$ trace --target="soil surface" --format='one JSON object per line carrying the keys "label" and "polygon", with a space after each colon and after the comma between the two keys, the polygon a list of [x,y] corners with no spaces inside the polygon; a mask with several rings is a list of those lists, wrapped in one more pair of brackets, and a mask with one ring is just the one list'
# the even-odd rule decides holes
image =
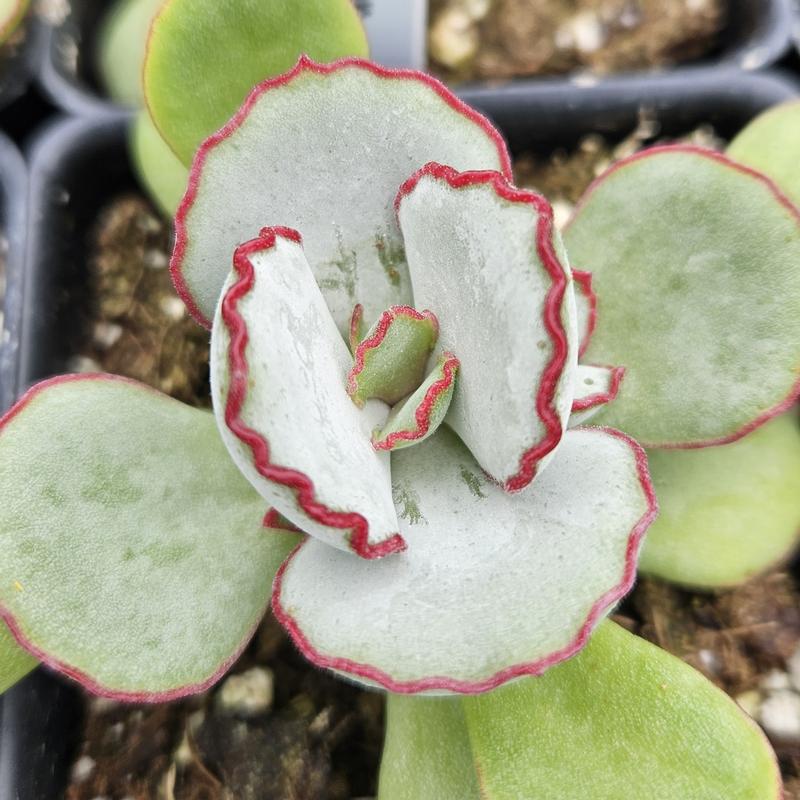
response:
{"label": "soil surface", "polygon": [[[268,616],[255,638],[228,676],[209,692],[171,705],[129,706],[87,696],[83,740],[76,755],[67,800],[339,800],[374,796],[383,735],[383,702],[381,694],[363,691],[308,665],[289,642],[274,619]],[[766,728],[779,755],[787,784],[787,800],[800,800],[800,584],[797,568],[774,571],[737,589],[714,595],[697,594],[644,577],[614,617],[619,623],[688,661],[733,697]],[[207,333],[179,312],[166,267],[170,236],[168,227],[143,199],[134,196],[118,198],[100,215],[91,265],[95,318],[92,336],[80,357],[88,368],[101,368],[139,378],[196,405],[207,405]],[[587,184],[611,163],[659,137],[656,123],[645,117],[629,138],[613,147],[599,137],[589,136],[571,153],[556,152],[546,158],[522,157],[516,161],[517,183],[535,187],[549,195],[563,220]],[[699,129],[687,139],[712,145],[717,142],[712,130]]]}
{"label": "soil surface", "polygon": [[726,20],[727,0],[430,0],[429,51],[432,68],[449,80],[488,79],[551,75],[582,71],[603,74],[662,67],[699,58],[715,48]]}

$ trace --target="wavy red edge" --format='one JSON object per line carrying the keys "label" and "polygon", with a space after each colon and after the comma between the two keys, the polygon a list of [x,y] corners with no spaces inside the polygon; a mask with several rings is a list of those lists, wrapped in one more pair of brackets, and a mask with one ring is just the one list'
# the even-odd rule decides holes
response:
{"label": "wavy red edge", "polygon": [[430,161],[403,183],[396,196],[394,206],[397,214],[403,200],[411,194],[422,178],[427,177],[445,181],[452,188],[459,189],[488,184],[503,200],[530,205],[537,215],[536,238],[537,255],[551,279],[551,287],[545,299],[544,325],[553,345],[553,355],[545,369],[536,395],[535,410],[545,429],[545,436],[523,453],[520,459],[518,472],[503,482],[497,481],[509,492],[520,491],[530,484],[536,476],[539,461],[551,452],[561,440],[564,428],[555,407],[555,397],[558,385],[569,355],[569,343],[567,333],[561,319],[561,309],[569,282],[568,271],[559,260],[553,244],[554,224],[552,207],[543,196],[533,191],[517,189],[503,174],[493,171],[477,171],[459,172],[451,167]]}
{"label": "wavy red edge", "polygon": [[392,69],[380,66],[368,60],[354,57],[343,58],[328,64],[317,63],[303,54],[293,69],[277,77],[265,80],[253,89],[243,104],[227,124],[201,144],[195,156],[190,170],[187,189],[175,215],[175,243],[170,263],[170,271],[175,288],[191,314],[199,324],[209,329],[212,323],[199,308],[182,273],[182,264],[188,245],[187,218],[196,198],[205,162],[209,154],[215,147],[235,133],[247,118],[255,104],[264,93],[287,84],[304,72],[326,75],[348,68],[363,69],[381,78],[418,81],[431,89],[454,110],[479,126],[494,144],[497,150],[503,173],[510,181],[512,177],[511,157],[502,136],[485,117],[455,96],[441,82],[429,75],[412,69]]}
{"label": "wavy red edge", "polygon": [[351,550],[365,559],[378,558],[404,550],[407,544],[398,532],[376,544],[369,544],[369,528],[367,520],[360,513],[334,511],[318,501],[312,480],[300,471],[271,463],[268,443],[262,434],[246,425],[241,417],[248,390],[249,368],[246,352],[249,341],[248,326],[238,310],[239,301],[254,287],[256,274],[250,256],[274,248],[278,237],[300,244],[303,238],[296,230],[284,227],[265,227],[257,238],[240,245],[234,253],[233,268],[237,277],[223,297],[221,307],[222,320],[230,336],[228,351],[228,362],[230,373],[230,385],[224,411],[225,422],[230,431],[251,450],[255,467],[259,474],[267,480],[292,489],[295,493],[298,505],[308,517],[331,528],[350,531],[348,542]]}
{"label": "wavy red edge", "polygon": [[[373,334],[356,345],[354,356],[354,365],[348,374],[346,383],[347,391],[351,398],[357,397],[358,393],[357,379],[365,367],[366,356],[369,352],[378,348],[383,342],[396,319],[403,317],[421,322],[428,322],[432,324],[435,337],[438,337],[438,320],[432,312],[427,310],[420,312],[412,307],[399,305],[391,307],[382,313],[378,321]],[[353,325],[359,323],[364,310],[359,303],[355,308],[351,320],[351,342],[353,334]]]}
{"label": "wavy red edge", "polygon": [[[55,658],[32,642],[25,633],[14,615],[0,604],[0,619],[8,628],[18,645],[45,666],[77,682],[90,693],[123,702],[140,703],[160,703],[179,699],[205,691],[220,680],[240,656],[251,640],[269,606],[269,596],[266,596],[263,608],[255,622],[244,636],[241,643],[231,655],[223,661],[214,673],[201,682],[162,692],[120,691],[111,689],[98,682],[87,673],[65,662]],[[86,381],[96,381],[126,383],[175,403],[180,402],[147,385],[124,376],[102,373],[81,373],[55,376],[35,384],[0,418],[0,432],[40,394],[50,388],[67,383]]]}
{"label": "wavy red edge", "polygon": [[585,646],[594,628],[604,616],[606,611],[630,591],[635,580],[638,555],[644,534],[657,515],[658,504],[649,473],[646,454],[643,448],[627,435],[615,429],[592,427],[591,431],[601,431],[624,442],[634,454],[635,467],[647,508],[631,530],[627,541],[623,573],[619,583],[601,596],[592,606],[584,622],[573,641],[563,648],[535,661],[509,666],[480,681],[467,681],[444,676],[436,676],[410,681],[397,680],[385,672],[371,665],[324,654],[314,648],[292,615],[280,602],[283,578],[293,559],[302,547],[302,543],[292,551],[277,572],[273,585],[272,608],[274,615],[286,630],[302,654],[318,667],[330,669],[374,682],[389,691],[400,694],[412,694],[435,690],[444,690],[461,694],[476,694],[491,690],[514,678],[539,675],[551,667],[573,656]]}
{"label": "wavy red edge", "polygon": [[[614,164],[590,184],[576,205],[564,231],[573,223],[593,192],[617,171],[638,161],[654,156],[673,153],[682,153],[700,156],[715,161],[743,174],[755,179],[765,186],[774,197],[795,219],[800,226],[800,210],[769,177],[718,152],[701,146],[686,144],[671,144],[651,147],[630,156]],[[699,449],[733,443],[760,427],[774,417],[790,409],[800,398],[800,378],[798,378],[785,398],[774,406],[763,411],[731,434],[711,439],[686,442],[672,442],[644,445],[655,449]]]}
{"label": "wavy red edge", "polygon": [[575,400],[572,406],[571,413],[583,411],[611,402],[617,395],[626,371],[625,367],[613,367],[602,365],[584,365],[587,366],[595,366],[607,369],[611,371],[611,377],[608,390],[604,392],[598,392]]}
{"label": "wavy red edge", "polygon": [[578,354],[579,358],[583,357],[589,345],[597,324],[597,296],[594,292],[592,284],[592,273],[584,270],[572,269],[572,274],[574,281],[587,301],[589,309],[589,313],[586,330],[580,332],[581,339]]}
{"label": "wavy red edge", "polygon": [[372,442],[374,449],[391,451],[400,442],[416,441],[425,437],[430,429],[431,420],[436,404],[443,394],[447,392],[453,384],[460,363],[458,359],[453,353],[445,352],[441,357],[443,373],[442,377],[430,386],[422,401],[415,411],[416,428],[392,432],[383,439],[373,436]]}

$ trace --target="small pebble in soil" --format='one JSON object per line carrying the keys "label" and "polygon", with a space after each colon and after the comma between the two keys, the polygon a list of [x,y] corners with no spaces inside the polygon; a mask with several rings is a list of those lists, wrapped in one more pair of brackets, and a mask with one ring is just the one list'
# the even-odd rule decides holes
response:
{"label": "small pebble in soil", "polygon": [[228,677],[223,684],[217,698],[217,706],[220,711],[234,716],[249,718],[260,716],[268,711],[272,705],[274,694],[274,680],[272,672],[268,669],[261,667],[254,667],[244,672]]}
{"label": "small pebble in soil", "polygon": [[800,741],[800,695],[790,690],[778,690],[770,693],[763,702],[759,710],[758,719],[768,735],[779,740],[788,741]]}
{"label": "small pebble in soil", "polygon": [[71,776],[71,780],[76,783],[80,783],[88,779],[94,770],[96,763],[90,756],[84,755],[78,759],[72,767]]}

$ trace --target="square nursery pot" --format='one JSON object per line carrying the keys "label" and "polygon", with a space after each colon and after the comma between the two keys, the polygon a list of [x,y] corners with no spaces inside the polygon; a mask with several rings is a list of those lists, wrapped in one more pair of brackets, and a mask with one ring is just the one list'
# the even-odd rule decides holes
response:
{"label": "square nursery pot", "polygon": [[[44,33],[38,70],[39,83],[45,94],[64,111],[76,114],[106,113],[120,109],[106,95],[97,71],[97,36],[105,14],[112,5],[112,0],[66,0],[66,14],[48,24]],[[426,56],[425,47],[428,0],[353,0],[362,15],[374,59],[388,66],[409,66],[424,69]]]}
{"label": "square nursery pot", "polygon": [[[30,198],[24,298],[17,283],[9,294],[10,320],[22,320],[18,346],[7,347],[4,375],[13,375],[13,391],[18,394],[32,382],[66,369],[67,361],[81,335],[81,322],[86,301],[82,292],[88,255],[88,232],[101,209],[119,193],[137,188],[128,163],[125,139],[128,117],[122,116],[60,120],[37,137],[30,150]],[[678,77],[610,81],[592,90],[573,86],[554,91],[545,86],[518,85],[500,92],[486,88],[463,93],[498,122],[516,154],[531,151],[541,154],[573,145],[587,133],[598,132],[615,141],[635,129],[640,106],[652,108],[665,136],[682,134],[710,122],[722,136],[732,136],[758,112],[798,94],[798,87],[784,77],[768,73],[748,74],[737,71],[701,70]],[[7,693],[0,707],[0,797],[18,800],[45,800],[62,796],[72,758],[80,742],[81,700],[78,690],[39,669]],[[3,205],[3,221],[20,220],[21,210]],[[9,196],[8,177],[2,172],[2,199]]]}

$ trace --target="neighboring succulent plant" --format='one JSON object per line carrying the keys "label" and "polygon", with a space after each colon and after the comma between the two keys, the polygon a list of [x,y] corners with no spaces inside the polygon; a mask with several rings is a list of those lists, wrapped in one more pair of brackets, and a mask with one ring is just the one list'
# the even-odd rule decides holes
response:
{"label": "neighboring succulent plant", "polygon": [[[25,650],[96,692],[124,699],[158,701],[206,688],[224,672],[246,643],[272,595],[273,612],[311,662],[395,693],[481,693],[522,676],[548,672],[476,699],[391,700],[382,798],[549,795],[616,798],[641,785],[641,796],[778,798],[781,784],[773,756],[756,728],[716,689],[676,660],[605,622],[583,653],[592,631],[631,585],[641,538],[656,513],[644,453],[629,437],[609,428],[566,429],[572,417],[598,411],[651,443],[691,445],[736,436],[786,404],[795,391],[800,340],[800,223],[770,185],[713,154],[677,148],[631,159],[590,192],[566,235],[581,264],[592,264],[598,298],[586,273],[572,273],[545,199],[512,186],[505,143],[488,122],[427,76],[350,59],[325,67],[305,58],[288,74],[259,85],[232,120],[200,147],[176,222],[173,278],[191,313],[212,330],[212,391],[216,419],[128,381],[106,376],[68,376],[35,386],[0,422],[0,545],[4,554],[0,612]],[[581,351],[600,363],[620,366],[577,366]],[[308,535],[276,530],[283,517]]]}
{"label": "neighboring succulent plant", "polygon": [[30,0],[0,0],[0,44],[5,43],[17,29],[24,18],[29,5]]}
{"label": "neighboring succulent plant", "polygon": [[266,77],[278,75],[291,68],[303,52],[324,62],[345,56],[368,56],[367,36],[352,0],[228,0],[224,3],[189,0],[117,0],[105,20],[99,36],[98,67],[109,94],[114,101],[140,109],[129,143],[134,165],[145,188],[163,213],[172,217],[186,188],[190,161],[199,144],[228,120],[255,85]]}

